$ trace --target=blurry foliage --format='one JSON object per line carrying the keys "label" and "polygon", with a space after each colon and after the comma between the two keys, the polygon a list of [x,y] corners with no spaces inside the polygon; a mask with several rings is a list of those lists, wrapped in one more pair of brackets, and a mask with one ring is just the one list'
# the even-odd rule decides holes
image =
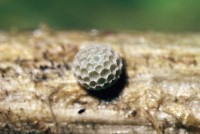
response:
{"label": "blurry foliage", "polygon": [[42,23],[46,24],[53,28],[60,29],[82,29],[84,30],[96,28],[96,29],[109,30],[148,30],[171,31],[200,31],[200,0],[132,0],[56,0],[0,0],[0,29],[8,30],[13,29],[33,29],[38,27]]}

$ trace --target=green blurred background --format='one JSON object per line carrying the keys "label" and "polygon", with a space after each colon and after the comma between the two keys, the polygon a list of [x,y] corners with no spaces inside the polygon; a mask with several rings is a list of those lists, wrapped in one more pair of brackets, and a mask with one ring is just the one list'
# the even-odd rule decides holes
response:
{"label": "green blurred background", "polygon": [[123,31],[142,30],[167,31],[181,32],[186,31],[200,31],[200,0],[0,0],[0,30],[22,30],[38,28],[39,24],[46,24],[50,27],[54,29],[71,30],[86,30],[93,29]]}

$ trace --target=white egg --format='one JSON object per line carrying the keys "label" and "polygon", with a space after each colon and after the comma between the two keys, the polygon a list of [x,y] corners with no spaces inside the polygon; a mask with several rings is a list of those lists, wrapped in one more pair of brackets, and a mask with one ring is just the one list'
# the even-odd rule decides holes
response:
{"label": "white egg", "polygon": [[87,89],[92,90],[99,90],[107,88],[114,84],[120,77],[122,70],[122,60],[118,54],[111,48],[107,46],[101,45],[90,45],[80,50],[76,55],[73,62],[73,71],[75,76],[80,84]]}

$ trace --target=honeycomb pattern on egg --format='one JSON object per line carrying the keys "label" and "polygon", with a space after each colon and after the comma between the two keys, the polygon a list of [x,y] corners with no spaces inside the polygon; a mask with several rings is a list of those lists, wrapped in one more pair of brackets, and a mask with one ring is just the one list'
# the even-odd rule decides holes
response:
{"label": "honeycomb pattern on egg", "polygon": [[72,67],[75,76],[80,84],[87,89],[95,90],[99,90],[104,89],[110,86],[120,77],[122,70],[122,60],[116,52],[111,48],[107,46],[101,45],[90,45],[80,50],[75,57],[73,63],[73,69]]}

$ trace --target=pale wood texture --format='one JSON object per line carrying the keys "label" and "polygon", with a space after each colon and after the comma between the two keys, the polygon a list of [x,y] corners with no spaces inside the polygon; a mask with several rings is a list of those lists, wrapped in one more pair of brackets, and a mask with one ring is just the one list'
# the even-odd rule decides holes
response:
{"label": "pale wood texture", "polygon": [[[150,32],[131,32],[127,33],[101,32],[94,30],[88,32],[72,31],[62,31],[56,32],[49,30],[38,29],[32,32],[21,32],[17,33],[1,32],[0,35],[0,123],[0,132],[21,133],[102,133],[167,133],[198,133],[200,129],[200,34],[196,33],[180,34],[169,34]],[[118,82],[112,87],[106,90],[99,92],[89,92],[83,89],[76,81],[71,70],[71,64],[75,55],[79,48],[97,43],[108,45],[117,51],[124,60],[124,72]]]}

